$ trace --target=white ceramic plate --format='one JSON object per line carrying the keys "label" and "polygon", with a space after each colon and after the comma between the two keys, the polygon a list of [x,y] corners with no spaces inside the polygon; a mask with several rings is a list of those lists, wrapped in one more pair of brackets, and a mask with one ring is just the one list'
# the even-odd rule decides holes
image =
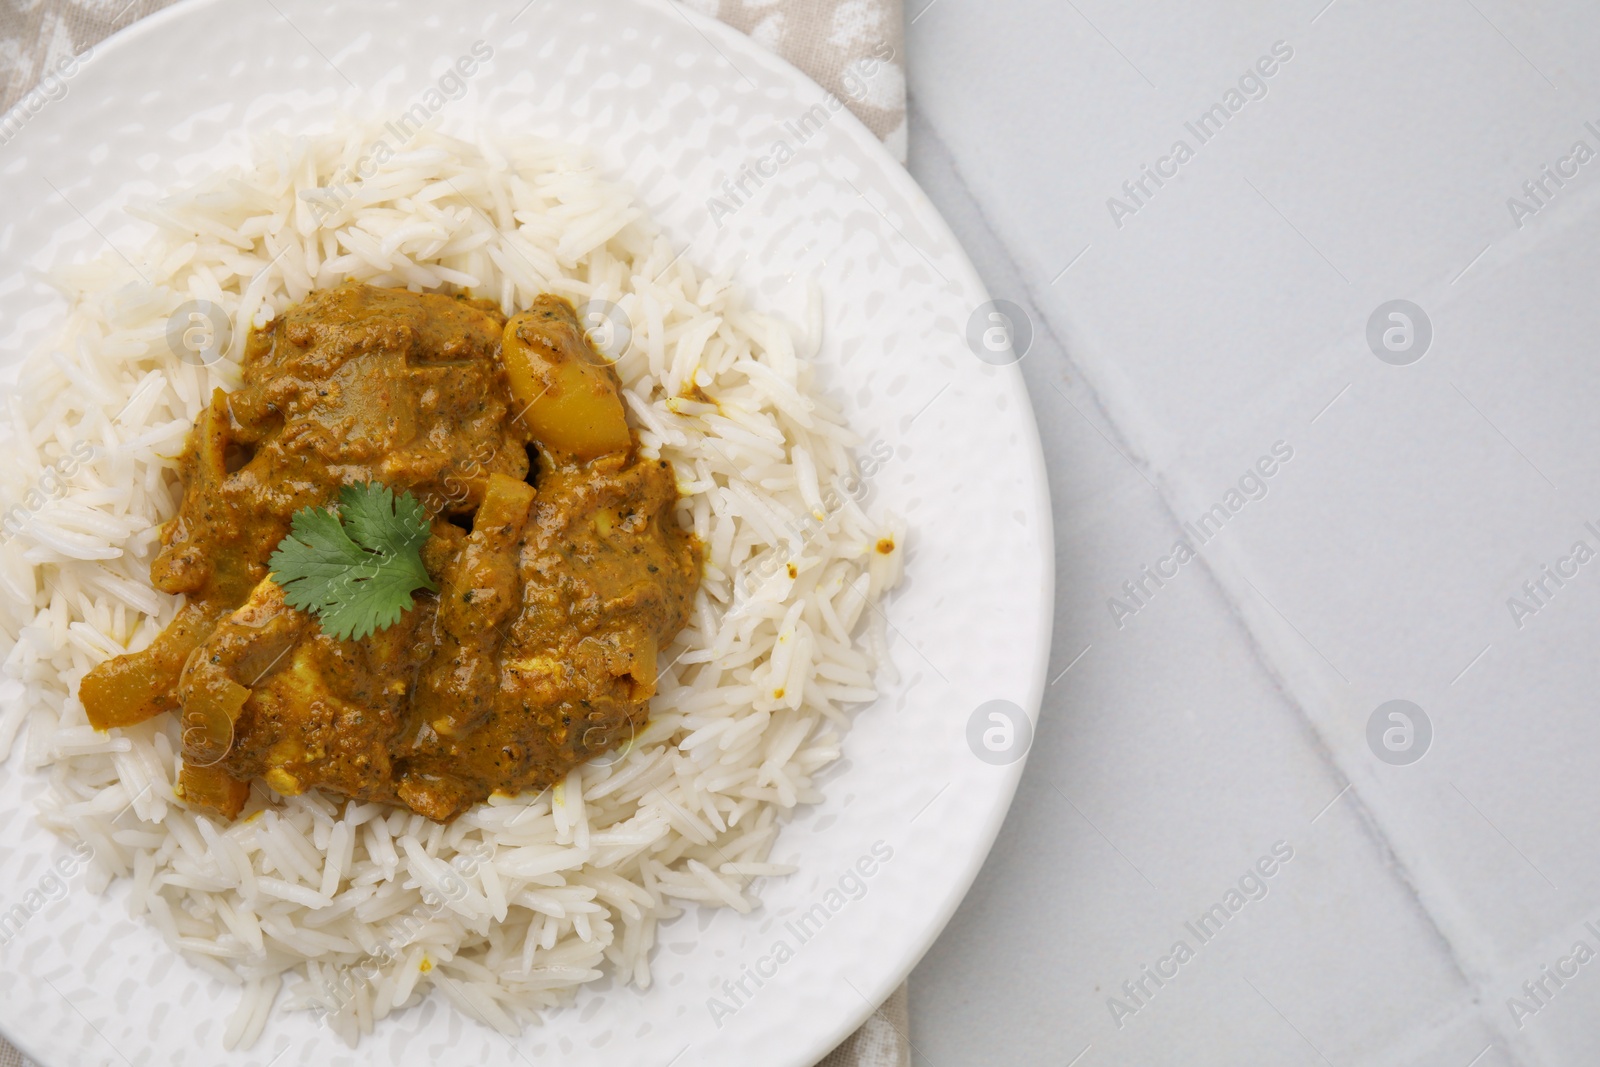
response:
{"label": "white ceramic plate", "polygon": [[[480,39],[495,56],[436,117],[446,130],[481,124],[535,132],[588,146],[607,177],[624,179],[702,269],[732,265],[757,302],[794,314],[802,278],[815,278],[825,299],[827,384],[867,442],[893,454],[870,476],[870,504],[900,512],[910,525],[907,580],[888,608],[900,681],[858,717],[842,762],[823,778],[827,799],[785,828],[773,855],[801,872],[762,885],[763,907],[751,915],[692,910],[663,930],[648,992],[603,981],[512,1043],[456,1014],[437,998],[390,1020],[353,1052],[305,1016],[278,1016],[253,1051],[225,1055],[219,1042],[236,994],[176,957],[149,927],[128,918],[119,888],[98,899],[76,883],[0,949],[0,1030],[42,1064],[343,1064],[526,1063],[812,1067],[903,980],[951,915],[989,850],[1021,773],[1025,727],[1006,758],[968,741],[977,708],[996,699],[1037,714],[1047,654],[1053,589],[1050,515],[1038,441],[1020,374],[975,357],[968,325],[988,299],[966,258],[924,195],[870,134],[803,75],[724,26],[665,3],[643,0],[450,6],[407,0],[343,6],[286,0],[199,0],[166,10],[108,41],[0,151],[0,365],[12,370],[59,320],[63,304],[27,270],[140,242],[140,230],[119,211],[131,194],[157,191],[244,156],[246,129],[315,127],[337,109],[399,115]],[[13,762],[0,771],[0,914],[14,907],[65,848],[31,818],[41,783]],[[793,151],[732,214],[714,220],[707,201],[783,140]],[[880,859],[853,898],[828,892],[875,849]],[[733,1015],[715,1018],[707,1001],[742,980],[747,995]],[[829,920],[802,943],[787,924],[820,902]],[[770,950],[782,939],[795,954],[775,969]]]}

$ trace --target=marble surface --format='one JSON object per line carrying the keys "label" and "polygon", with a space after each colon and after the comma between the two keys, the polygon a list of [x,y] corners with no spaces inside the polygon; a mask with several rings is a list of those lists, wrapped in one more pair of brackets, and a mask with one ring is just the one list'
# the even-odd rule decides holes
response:
{"label": "marble surface", "polygon": [[[911,168],[971,254],[993,295],[1026,309],[1034,341],[1022,364],[1050,464],[1059,574],[1051,683],[1017,802],[972,893],[911,980],[917,1064],[1295,1064],[1544,1067],[1593,1063],[1600,1019],[1600,850],[1596,849],[1600,611],[1600,373],[1595,278],[1600,265],[1600,76],[1589,59],[1600,36],[1600,8],[1548,0],[1185,2],[914,0],[908,7]],[[1180,564],[1172,550],[1185,537],[1199,552]]]}

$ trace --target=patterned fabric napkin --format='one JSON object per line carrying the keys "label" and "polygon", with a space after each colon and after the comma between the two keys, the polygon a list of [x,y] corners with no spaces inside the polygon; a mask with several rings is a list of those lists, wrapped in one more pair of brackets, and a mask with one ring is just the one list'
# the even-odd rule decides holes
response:
{"label": "patterned fabric napkin", "polygon": [[[906,112],[902,0],[685,0],[688,6],[726,22],[801,69],[845,103],[901,162],[906,158]],[[10,108],[59,62],[175,0],[0,0],[0,113]],[[906,988],[902,986],[866,1023],[823,1061],[818,1067],[909,1067],[911,1062]],[[35,1067],[13,1048],[0,1039],[0,1067]],[[858,63],[874,59],[871,77],[862,77]]]}
{"label": "patterned fabric napkin", "polygon": [[[903,60],[903,0],[685,0],[686,5],[733,26],[799,68],[846,104],[903,164],[906,159],[906,99]],[[885,68],[856,66],[873,58],[885,62]],[[860,69],[872,69],[870,79],[859,76]]]}

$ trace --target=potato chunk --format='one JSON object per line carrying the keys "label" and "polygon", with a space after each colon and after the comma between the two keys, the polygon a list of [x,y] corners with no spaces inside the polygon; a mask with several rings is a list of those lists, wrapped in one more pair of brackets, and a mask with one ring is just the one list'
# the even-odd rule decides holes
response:
{"label": "potato chunk", "polygon": [[501,352],[515,400],[525,408],[521,416],[536,439],[547,448],[584,460],[630,448],[631,440],[617,377],[603,357],[589,344],[570,302],[548,295],[537,298],[532,309],[511,319],[505,327]]}

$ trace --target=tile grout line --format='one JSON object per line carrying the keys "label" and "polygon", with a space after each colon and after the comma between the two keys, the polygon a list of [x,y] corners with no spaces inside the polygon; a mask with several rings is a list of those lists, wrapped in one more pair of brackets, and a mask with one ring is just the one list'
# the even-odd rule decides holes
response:
{"label": "tile grout line", "polygon": [[[1247,616],[1244,600],[1224,577],[1213,558],[1217,553],[1199,553],[1195,560],[1219,593],[1231,617],[1243,632],[1251,654],[1290,709],[1310,742],[1315,756],[1328,770],[1333,781],[1350,784],[1350,804],[1367,837],[1455,971],[1464,991],[1479,1005],[1478,1019],[1503,1042],[1511,1067],[1534,1067],[1511,1050],[1511,1038],[1483,995],[1497,969],[1489,962],[1478,963],[1463,945],[1472,939],[1453,929],[1455,924],[1435,912],[1437,891],[1424,892],[1414,866],[1397,847],[1389,829],[1364,798],[1355,777],[1342,764],[1287,673],[1279,665],[1280,657],[1295,665],[1303,658],[1309,671],[1316,672],[1308,655],[1300,657],[1290,649],[1274,650],[1270,644],[1290,644],[1287,640],[1271,642]],[[1144,468],[1140,474],[1156,473],[1143,452],[1135,449],[1123,423],[1133,417],[1122,415],[1104,402],[1100,374],[1095,374],[1067,348],[1035,286],[1028,279],[1011,247],[980,205],[946,142],[932,122],[915,108],[908,109],[946,162],[963,198],[988,232],[1006,270],[1018,280],[1041,321],[1037,323],[1059,348],[1066,368],[1076,376],[1125,455]],[[1169,486],[1159,477],[1148,478],[1173,531],[1182,531],[1182,522]],[[1226,546],[1219,546],[1220,554],[1227,557]]]}

